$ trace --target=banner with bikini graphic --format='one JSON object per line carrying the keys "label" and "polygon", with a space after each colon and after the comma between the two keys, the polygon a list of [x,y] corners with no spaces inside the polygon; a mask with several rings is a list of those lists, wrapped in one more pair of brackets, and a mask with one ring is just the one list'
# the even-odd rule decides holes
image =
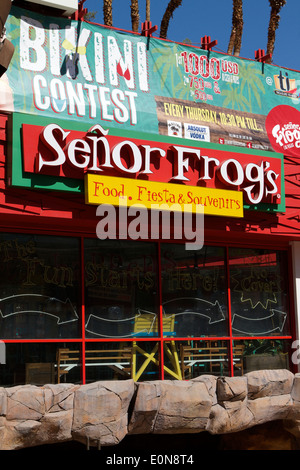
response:
{"label": "banner with bikini graphic", "polygon": [[[298,154],[300,143],[299,119],[300,99],[300,73],[275,66],[158,39],[86,22],[62,18],[46,17],[14,6],[7,21],[7,36],[15,45],[15,52],[8,71],[0,80],[0,110],[15,112],[82,122],[93,125],[99,123],[106,127],[175,137],[189,141],[208,142],[269,151]],[[283,105],[286,111],[283,116],[281,112]]]}

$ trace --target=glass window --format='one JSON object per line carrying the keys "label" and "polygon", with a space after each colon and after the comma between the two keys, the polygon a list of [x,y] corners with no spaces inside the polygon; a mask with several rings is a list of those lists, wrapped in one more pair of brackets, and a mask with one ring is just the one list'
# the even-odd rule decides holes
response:
{"label": "glass window", "polygon": [[205,374],[211,375],[224,376],[230,375],[229,344],[227,341],[213,340],[215,341],[195,340],[185,341],[180,343],[176,342],[177,348],[180,355],[180,359],[182,379],[192,379]]}
{"label": "glass window", "polygon": [[86,348],[85,360],[86,364],[86,381],[91,382],[101,380],[122,380],[132,378],[136,381],[147,380],[156,380],[160,378],[159,369],[159,343],[155,341],[136,341],[131,342],[99,342],[87,343]]}
{"label": "glass window", "polygon": [[82,366],[82,348],[80,343],[61,343],[57,345],[56,354],[56,379],[57,383],[71,383],[78,384],[82,379],[82,375],[83,371]]}
{"label": "glass window", "polygon": [[[6,361],[0,360],[0,386],[8,386],[29,383],[40,385],[47,383],[88,383],[99,380],[122,380],[130,378],[136,381],[165,379],[172,380],[188,380],[204,374],[220,376],[242,375],[253,370],[283,368],[290,369],[291,340],[290,331],[287,256],[286,250],[213,246],[205,246],[199,250],[187,250],[185,244],[173,243],[152,243],[140,241],[85,239],[81,246],[79,238],[36,235],[0,234],[0,257],[1,261],[0,340],[4,340]],[[81,331],[81,310],[83,304],[85,315],[85,332]],[[229,305],[231,310],[231,325],[228,311]],[[85,266],[81,266],[82,254]]]}
{"label": "glass window", "polygon": [[272,250],[260,249],[230,248],[229,255],[231,298],[232,330],[234,336],[280,336],[288,334],[289,330],[288,303],[288,290],[286,256],[286,252]]}
{"label": "glass window", "polygon": [[156,246],[149,243],[113,240],[103,241],[88,238],[85,242],[85,298],[86,338],[117,338],[153,336],[158,336],[158,299],[157,276],[157,259]]}
{"label": "glass window", "polygon": [[161,244],[162,302],[164,336],[190,337],[211,336],[224,336],[228,334],[225,256],[225,248],[205,246],[200,250],[186,250],[185,245],[173,244]]}
{"label": "glass window", "polygon": [[79,240],[75,238],[11,234],[0,234],[0,249],[1,269],[0,276],[1,294],[0,307],[1,311],[0,322],[0,339],[20,339],[75,338],[79,336],[80,272]]}
{"label": "glass window", "polygon": [[7,386],[28,384],[37,385],[60,383],[64,382],[78,384],[81,382],[82,374],[80,354],[81,348],[80,344],[72,343],[53,343],[39,342],[29,343],[9,343],[5,344],[6,350],[6,364],[0,364],[0,382],[1,386]]}
{"label": "glass window", "polygon": [[234,341],[233,351],[235,352],[233,359],[235,367],[234,368],[234,375],[241,375],[240,373],[244,374],[255,370],[274,369],[290,369],[289,359],[291,351],[290,341],[279,339],[267,339],[251,338],[248,340],[238,341]]}

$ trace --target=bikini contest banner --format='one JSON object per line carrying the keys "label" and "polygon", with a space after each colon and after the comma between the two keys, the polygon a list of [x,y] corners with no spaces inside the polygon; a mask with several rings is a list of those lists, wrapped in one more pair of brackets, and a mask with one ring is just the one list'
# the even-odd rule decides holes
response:
{"label": "bikini contest banner", "polygon": [[261,151],[273,151],[298,157],[300,144],[300,73],[287,69],[154,38],[150,38],[85,22],[79,22],[63,18],[46,17],[14,6],[7,21],[7,36],[15,45],[15,52],[8,71],[0,80],[0,110],[70,121],[82,122],[91,126],[98,124],[122,130],[174,137],[191,141],[205,142]]}

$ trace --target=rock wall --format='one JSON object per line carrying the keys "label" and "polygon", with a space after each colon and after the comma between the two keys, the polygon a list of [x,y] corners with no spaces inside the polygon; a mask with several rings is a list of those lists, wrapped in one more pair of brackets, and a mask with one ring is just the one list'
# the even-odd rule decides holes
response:
{"label": "rock wall", "polygon": [[105,381],[84,385],[63,384],[38,386],[28,385],[0,389],[0,450],[10,450],[71,441],[76,441],[91,446],[116,446],[127,435],[200,433],[204,430],[214,435],[220,434],[224,435],[248,429],[258,425],[282,419],[286,430],[297,439],[300,437],[300,374],[293,374],[287,370],[263,370],[249,373],[241,377],[216,377],[207,375],[188,381],[157,381],[136,383],[132,380],[116,381]]}

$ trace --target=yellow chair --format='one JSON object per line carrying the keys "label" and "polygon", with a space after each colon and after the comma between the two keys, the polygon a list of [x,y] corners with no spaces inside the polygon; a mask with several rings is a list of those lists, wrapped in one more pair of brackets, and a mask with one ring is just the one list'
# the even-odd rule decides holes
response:
{"label": "yellow chair", "polygon": [[[147,352],[143,346],[135,341],[133,342],[132,367],[133,374],[132,378],[136,381],[138,381],[142,374],[152,362],[159,367],[159,361],[155,356],[158,351],[159,343],[154,343],[154,345],[150,352]],[[150,312],[139,310],[139,311],[135,318],[134,329],[134,334],[136,335],[144,333],[156,335],[159,333],[158,328],[158,319],[156,314]],[[163,349],[170,362],[172,368],[168,367],[164,364],[164,371],[166,372],[176,379],[181,380],[182,376],[180,366],[176,345],[174,340],[163,341]],[[167,333],[171,336],[174,336],[174,315],[163,315],[163,332]],[[137,361],[137,354],[139,354],[145,358],[142,364],[138,368]]]}

